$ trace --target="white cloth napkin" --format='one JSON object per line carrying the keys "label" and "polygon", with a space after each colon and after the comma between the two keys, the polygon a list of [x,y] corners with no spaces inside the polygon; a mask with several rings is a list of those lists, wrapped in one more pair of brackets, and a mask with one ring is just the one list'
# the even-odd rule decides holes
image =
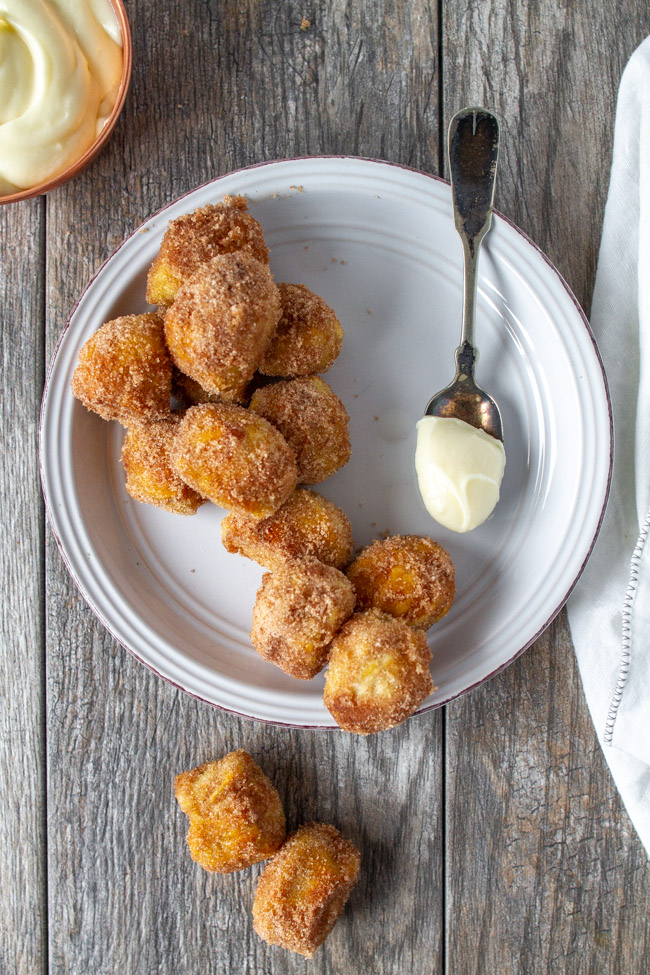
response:
{"label": "white cloth napkin", "polygon": [[614,464],[611,494],[600,534],[587,567],[568,603],[569,620],[588,705],[605,755],[625,805],[643,843],[650,855],[650,538],[650,255],[650,37],[632,55],[621,80],[617,104],[612,169],[593,299],[591,323],[608,375],[614,418]]}

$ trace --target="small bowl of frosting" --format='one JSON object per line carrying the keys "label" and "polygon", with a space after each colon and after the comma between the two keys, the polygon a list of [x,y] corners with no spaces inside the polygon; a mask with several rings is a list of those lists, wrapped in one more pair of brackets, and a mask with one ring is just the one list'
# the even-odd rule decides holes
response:
{"label": "small bowl of frosting", "polygon": [[48,192],[72,178],[90,163],[108,141],[124,104],[131,76],[132,60],[132,41],[126,12],[121,0],[0,0],[0,117],[0,203],[11,203]]}

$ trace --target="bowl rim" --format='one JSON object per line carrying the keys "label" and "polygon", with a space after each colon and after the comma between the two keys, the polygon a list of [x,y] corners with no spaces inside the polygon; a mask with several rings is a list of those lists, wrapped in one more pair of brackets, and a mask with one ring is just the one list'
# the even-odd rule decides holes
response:
{"label": "bowl rim", "polygon": [[4,196],[0,195],[0,205],[10,204],[42,195],[62,185],[72,179],[82,170],[87,167],[94,158],[106,146],[124,106],[132,75],[133,55],[133,44],[130,26],[124,0],[108,0],[116,14],[122,37],[123,60],[121,76],[115,103],[99,134],[83,154],[64,170],[42,183]]}

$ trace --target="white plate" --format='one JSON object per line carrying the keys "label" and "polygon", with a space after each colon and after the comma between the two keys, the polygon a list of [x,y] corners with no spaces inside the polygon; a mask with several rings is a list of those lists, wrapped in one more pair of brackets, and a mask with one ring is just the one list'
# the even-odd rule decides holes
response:
{"label": "white plate", "polygon": [[69,385],[80,347],[105,320],[145,310],[145,278],[169,219],[230,194],[243,193],[264,229],[276,280],[306,283],[334,307],[345,329],[344,349],[326,378],[351,413],[352,460],[341,472],[317,488],[345,508],[352,521],[356,545],[366,544],[383,532],[431,534],[450,551],[457,569],[457,597],[449,615],[429,632],[437,691],[420,710],[437,707],[491,677],[531,644],[561,608],[590,552],[605,506],[611,465],[611,421],[604,373],[587,322],[563,280],[542,253],[507,220],[497,215],[481,256],[478,305],[479,382],[496,397],[503,414],[507,462],[501,500],[489,522],[469,535],[454,535],[431,522],[419,498],[414,470],[415,425],[431,394],[450,381],[459,337],[462,296],[462,250],[452,222],[449,185],[433,177],[390,164],[355,158],[321,157],[272,163],[229,174],[195,190],[154,216],[121,245],[88,286],[73,313],[53,361],[46,388],[41,423],[42,478],[51,524],[69,569],[90,606],[119,641],[153,670],[193,695],[222,708],[263,720],[308,727],[334,725],[321,700],[323,681],[297,682],[258,657],[248,641],[252,608],[263,571],[253,562],[226,553],[220,542],[221,509],[209,504],[187,519],[132,501],[125,492],[119,454],[123,430],[86,411],[71,395]]}

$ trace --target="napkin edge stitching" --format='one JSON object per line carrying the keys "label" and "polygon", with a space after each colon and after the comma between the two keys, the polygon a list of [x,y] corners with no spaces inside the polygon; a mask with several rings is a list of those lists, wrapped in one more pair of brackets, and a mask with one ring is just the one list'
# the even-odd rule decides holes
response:
{"label": "napkin edge stitching", "polygon": [[630,573],[622,613],[622,632],[621,661],[615,690],[608,711],[603,739],[605,744],[612,746],[614,729],[619,707],[627,680],[631,658],[631,641],[632,611],[638,584],[639,569],[642,551],[650,530],[650,509],[642,526],[630,563]]}

